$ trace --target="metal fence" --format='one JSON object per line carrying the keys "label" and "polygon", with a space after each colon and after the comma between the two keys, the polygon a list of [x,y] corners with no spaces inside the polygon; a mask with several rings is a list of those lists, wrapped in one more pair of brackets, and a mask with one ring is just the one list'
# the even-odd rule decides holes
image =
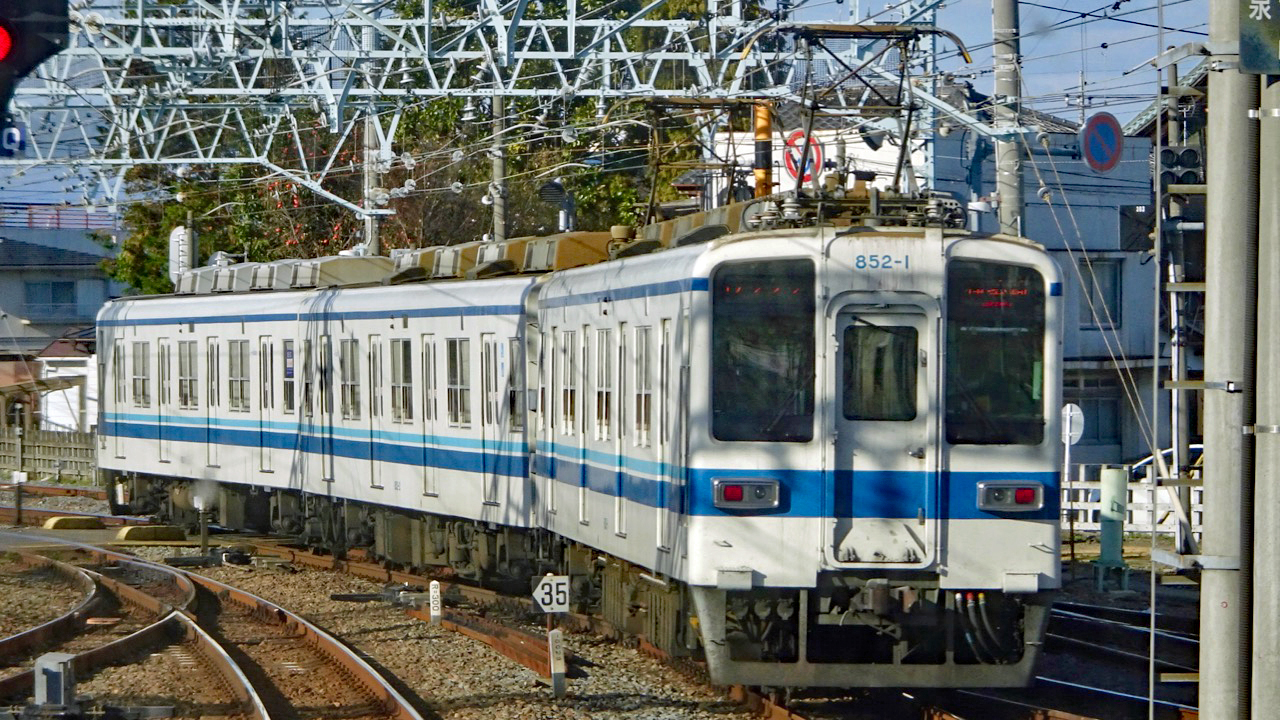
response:
{"label": "metal fence", "polygon": [[[1115,466],[1081,464],[1074,467],[1075,471],[1062,487],[1062,528],[1067,531],[1074,515],[1074,530],[1086,532],[1100,531],[1102,506],[1099,473],[1102,468]],[[1152,525],[1152,483],[1146,477],[1128,482],[1124,532],[1150,533]],[[1162,486],[1155,488],[1156,533],[1173,535],[1178,525],[1178,518],[1170,495],[1176,488]],[[1201,531],[1202,507],[1202,487],[1192,486],[1191,505],[1188,512],[1193,534],[1198,537]],[[1195,479],[1199,477],[1199,469],[1195,468]]]}
{"label": "metal fence", "polygon": [[27,470],[30,482],[67,481],[93,481],[95,473],[95,437],[94,433],[26,430],[22,438],[22,467],[18,467],[18,437],[16,428],[0,429],[0,470]]}

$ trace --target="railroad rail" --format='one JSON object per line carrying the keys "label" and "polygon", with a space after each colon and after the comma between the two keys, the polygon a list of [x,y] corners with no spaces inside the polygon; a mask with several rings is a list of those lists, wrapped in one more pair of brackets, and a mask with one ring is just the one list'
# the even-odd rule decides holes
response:
{"label": "railroad rail", "polygon": [[98,583],[82,568],[50,558],[15,550],[12,554],[23,566],[46,568],[80,591],[84,599],[65,614],[34,627],[5,638],[0,638],[0,662],[11,662],[15,659],[31,654],[38,649],[58,642],[80,630],[101,600]]}
{"label": "railroad rail", "polygon": [[[378,672],[354,652],[327,633],[299,616],[265,599],[201,575],[188,574],[192,581],[225,607],[226,602],[236,606],[243,615],[275,628],[273,635],[284,639],[271,651],[278,653],[282,648],[289,652],[303,644],[325,660],[336,674],[352,682],[375,701],[379,715],[396,720],[422,720],[421,716],[403,696]],[[215,620],[208,608],[202,604],[199,620],[203,626],[208,626],[225,641],[236,645],[239,652],[252,656],[249,644],[261,644],[261,633],[251,634],[249,641],[237,641],[229,636],[244,631],[228,629],[225,609]],[[297,679],[302,696],[314,702],[316,692],[322,688],[332,691],[343,684],[317,682],[314,677],[304,676]],[[287,688],[279,688],[286,697],[291,694]],[[279,684],[280,676],[271,679]]]}
{"label": "railroad rail", "polygon": [[[181,642],[190,644],[235,698],[243,716],[251,720],[269,720],[271,714],[263,698],[265,689],[256,685],[217,636],[218,611],[230,604],[259,623],[274,626],[277,634],[313,649],[343,680],[336,685],[354,685],[372,700],[373,715],[394,720],[423,720],[417,711],[372,667],[351,650],[320,629],[295,614],[249,593],[201,576],[189,574],[114,551],[79,543],[51,539],[49,552],[69,553],[101,565],[100,572],[84,569],[85,575],[130,606],[155,617],[154,622],[126,637],[76,655],[72,664],[78,676],[87,676],[145,648]],[[31,670],[0,680],[0,698],[27,694],[33,683]],[[157,580],[163,576],[173,579],[169,589]],[[32,537],[1,533],[30,543]],[[214,633],[202,625],[202,621],[213,621]],[[314,678],[306,677],[304,681],[310,689]],[[242,646],[236,652],[247,659]]]}

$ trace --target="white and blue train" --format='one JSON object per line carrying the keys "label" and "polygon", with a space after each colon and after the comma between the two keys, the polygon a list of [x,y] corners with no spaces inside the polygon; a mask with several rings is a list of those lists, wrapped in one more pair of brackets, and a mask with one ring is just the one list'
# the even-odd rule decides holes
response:
{"label": "white and blue train", "polygon": [[190,523],[199,505],[228,527],[271,530],[337,553],[359,547],[388,564],[440,569],[485,583],[525,583],[547,571],[570,574],[575,602],[669,652],[704,657],[715,682],[771,686],[1006,686],[1026,683],[1044,630],[1049,593],[1060,584],[1059,525],[1061,283],[1055,261],[1031,241],[948,228],[953,214],[940,202],[875,195],[840,198],[765,198],[649,226],[635,233],[581,233],[424,249],[395,258],[348,257],[204,268],[182,275],[175,295],[112,300],[98,316],[100,467],[131,509]]}

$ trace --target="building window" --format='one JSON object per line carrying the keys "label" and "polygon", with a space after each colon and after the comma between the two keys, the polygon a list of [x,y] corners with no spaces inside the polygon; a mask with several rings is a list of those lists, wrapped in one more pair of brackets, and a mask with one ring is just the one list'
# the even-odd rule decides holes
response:
{"label": "building window", "polygon": [[465,427],[470,425],[470,371],[469,338],[448,338],[447,343],[447,403],[448,421],[451,426]]}
{"label": "building window", "polygon": [[178,382],[179,406],[183,409],[198,409],[197,341],[179,341],[178,346]]}
{"label": "building window", "polygon": [[295,383],[295,342],[291,340],[283,340],[282,345],[283,364],[282,369],[282,381],[284,408],[284,412],[288,414],[294,413],[296,406]]}
{"label": "building window", "polygon": [[1084,413],[1084,427],[1079,445],[1120,445],[1122,441],[1122,396],[1119,378],[1111,374],[1081,374],[1067,376],[1064,387],[1064,396],[1067,401],[1077,403]]}
{"label": "building window", "polygon": [[340,343],[339,371],[340,375],[340,406],[342,419],[356,420],[360,419],[359,354],[358,340],[352,339],[342,339]]}
{"label": "building window", "polygon": [[49,318],[74,316],[76,312],[75,281],[53,281],[51,282],[25,282],[25,312],[29,318]]}
{"label": "building window", "polygon": [[1086,329],[1115,329],[1120,327],[1121,278],[1122,258],[1109,258],[1085,257],[1079,261],[1079,270],[1082,283],[1080,306],[1080,327]]}
{"label": "building window", "polygon": [[133,342],[132,347],[132,392],[134,405],[138,407],[149,407],[150,403],[149,349],[149,342]]}
{"label": "building window", "polygon": [[233,340],[228,342],[228,388],[229,392],[228,407],[230,411],[247,412],[250,408],[249,383],[249,345],[247,340]]}

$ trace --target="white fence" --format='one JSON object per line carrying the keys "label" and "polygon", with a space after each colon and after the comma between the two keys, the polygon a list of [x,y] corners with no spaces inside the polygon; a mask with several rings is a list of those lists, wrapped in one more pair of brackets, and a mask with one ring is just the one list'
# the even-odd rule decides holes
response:
{"label": "white fence", "polygon": [[[1118,467],[1099,465],[1075,465],[1070,479],[1064,482],[1062,490],[1062,529],[1069,530],[1074,515],[1074,529],[1078,532],[1099,531],[1102,507],[1099,471],[1104,467]],[[1128,482],[1126,514],[1124,532],[1150,533],[1152,524],[1152,483],[1147,479]],[[1164,486],[1156,488],[1155,511],[1157,533],[1175,533],[1178,523],[1178,518],[1170,495],[1178,488]],[[1194,485],[1191,489],[1191,506],[1188,510],[1194,536],[1198,537],[1201,530],[1202,504],[1202,488]],[[1199,479],[1199,468],[1194,468],[1194,478]]]}

